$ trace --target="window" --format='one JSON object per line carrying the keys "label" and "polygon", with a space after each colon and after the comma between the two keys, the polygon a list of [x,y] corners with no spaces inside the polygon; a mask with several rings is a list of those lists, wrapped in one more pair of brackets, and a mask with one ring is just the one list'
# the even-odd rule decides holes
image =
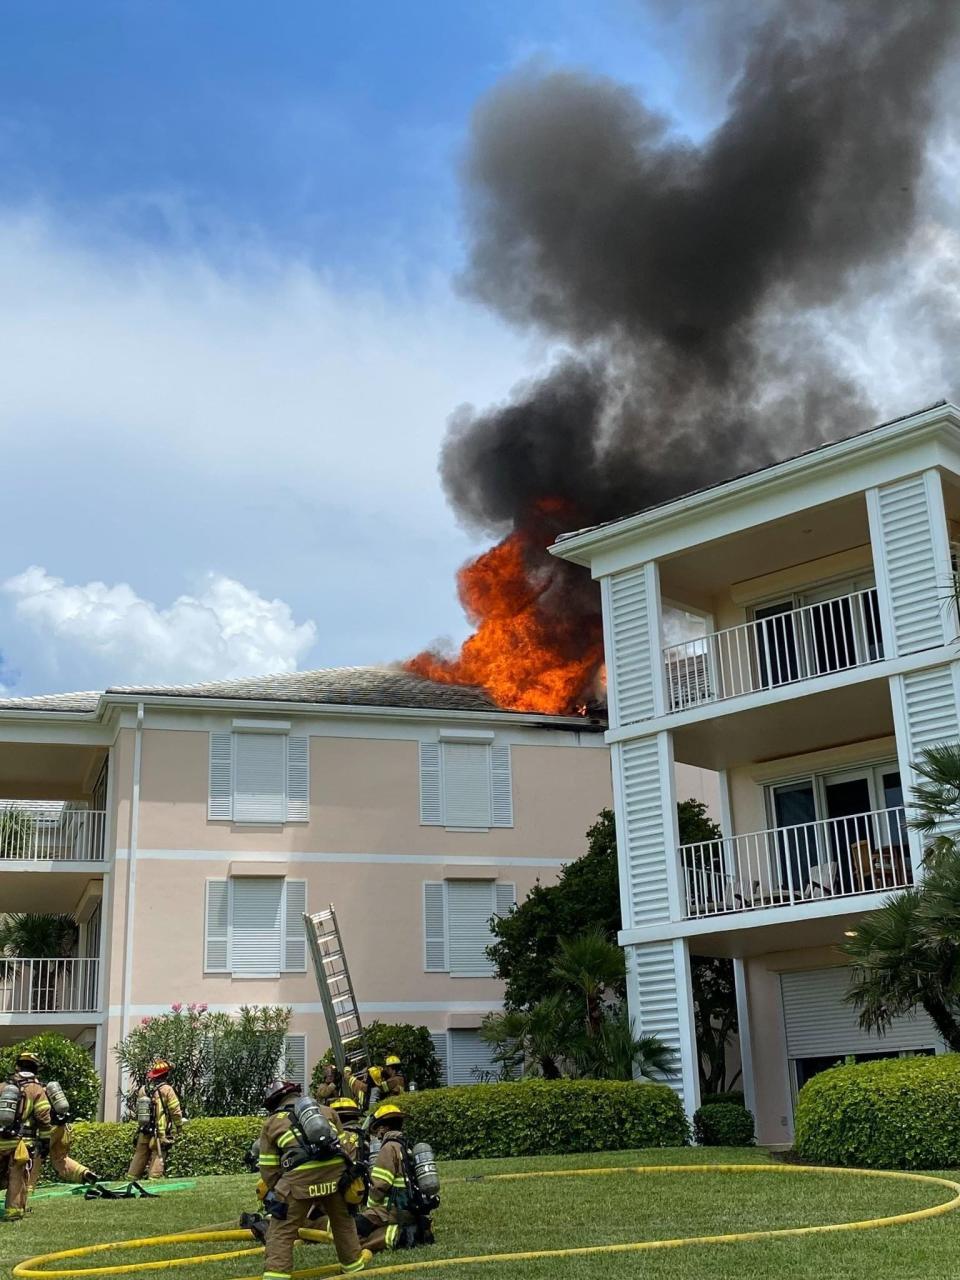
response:
{"label": "window", "polygon": [[422,825],[440,825],[450,829],[483,829],[513,826],[513,808],[510,745],[477,741],[445,741],[420,744],[420,809]]}
{"label": "window", "polygon": [[449,1085],[448,1068],[448,1048],[446,1031],[430,1032],[434,1048],[441,1067],[441,1085]]}
{"label": "window", "polygon": [[303,917],[306,906],[306,881],[277,877],[252,876],[206,881],[205,928],[205,973],[229,973],[236,977],[277,976],[283,972],[304,972],[306,968],[306,942]]}
{"label": "window", "polygon": [[426,882],[424,886],[424,915],[425,971],[449,972],[451,977],[493,977],[493,966],[485,951],[493,939],[489,925],[491,917],[507,915],[515,902],[516,890],[513,883],[478,880],[449,880],[438,882]]}
{"label": "window", "polygon": [[449,1081],[450,1085],[463,1084],[472,1084],[498,1079],[499,1067],[493,1060],[493,1046],[485,1043],[476,1029],[450,1029],[449,1034],[450,1041],[449,1064]]}
{"label": "window", "polygon": [[835,583],[756,608],[752,611],[756,627],[756,658],[759,686],[764,688],[845,669],[882,658],[883,651],[878,599],[873,579],[870,575],[859,580]]}
{"label": "window", "polygon": [[308,1086],[306,1071],[307,1058],[306,1051],[306,1036],[302,1034],[294,1034],[285,1036],[283,1053],[277,1068],[277,1073],[280,1078],[299,1084],[305,1094]]}
{"label": "window", "polygon": [[309,816],[309,737],[281,732],[247,732],[216,731],[210,733],[210,755],[208,816],[209,820],[267,824],[308,821]]}

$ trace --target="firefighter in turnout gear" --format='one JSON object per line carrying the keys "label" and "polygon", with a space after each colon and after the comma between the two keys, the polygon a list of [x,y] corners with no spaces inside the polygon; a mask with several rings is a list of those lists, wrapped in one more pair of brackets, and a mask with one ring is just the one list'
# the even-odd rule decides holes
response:
{"label": "firefighter in turnout gear", "polygon": [[329,1105],[343,1131],[340,1136],[341,1143],[355,1161],[363,1161],[366,1136],[362,1129],[362,1119],[359,1107],[353,1098],[340,1097],[332,1100]]}
{"label": "firefighter in turnout gear", "polygon": [[345,1192],[355,1173],[352,1163],[340,1142],[334,1112],[309,1097],[301,1097],[300,1085],[278,1079],[269,1086],[263,1103],[269,1113],[260,1132],[259,1172],[266,1190],[262,1204],[270,1219],[266,1234],[264,1280],[289,1280],[292,1271],[294,1246],[301,1226],[306,1226],[311,1209],[326,1216],[338,1259],[345,1274],[361,1271],[372,1256],[360,1244]]}
{"label": "firefighter in turnout gear", "polygon": [[434,1239],[430,1214],[439,1206],[438,1185],[432,1151],[418,1143],[417,1152],[428,1152],[433,1181],[423,1188],[415,1159],[402,1132],[403,1115],[399,1107],[389,1102],[377,1109],[372,1118],[371,1132],[381,1143],[370,1173],[370,1189],[367,1204],[358,1217],[357,1228],[365,1247],[375,1254],[383,1250],[412,1247],[418,1244],[432,1244]]}
{"label": "firefighter in turnout gear", "polygon": [[383,1091],[382,1080],[382,1069],[378,1066],[372,1066],[354,1074],[349,1067],[344,1070],[344,1081],[362,1112],[374,1110],[382,1096]]}
{"label": "firefighter in turnout gear", "polygon": [[155,1061],[148,1070],[145,1085],[141,1086],[136,1095],[136,1111],[137,1129],[134,1154],[127,1172],[128,1180],[140,1180],[145,1174],[149,1178],[162,1178],[164,1173],[164,1158],[182,1129],[183,1119],[180,1103],[175,1091],[167,1081],[171,1069],[169,1063],[161,1059]]}
{"label": "firefighter in turnout gear", "polygon": [[51,1131],[51,1109],[47,1095],[36,1074],[39,1062],[34,1054],[25,1050],[17,1058],[14,1075],[0,1090],[0,1185],[6,1186],[4,1221],[13,1221],[23,1218],[26,1209],[32,1163],[37,1157],[37,1143],[49,1139]]}
{"label": "firefighter in turnout gear", "polygon": [[58,1081],[49,1081],[44,1084],[52,1114],[52,1129],[48,1140],[38,1139],[38,1157],[33,1164],[30,1180],[32,1190],[36,1185],[42,1169],[42,1158],[47,1158],[55,1171],[64,1182],[94,1184],[99,1180],[98,1174],[69,1156],[72,1135],[70,1127],[70,1103]]}
{"label": "firefighter in turnout gear", "polygon": [[342,1092],[342,1075],[336,1066],[329,1064],[324,1067],[322,1080],[314,1090],[313,1095],[319,1102],[330,1105],[331,1101],[339,1097]]}
{"label": "firefighter in turnout gear", "polygon": [[407,1087],[400,1057],[394,1053],[386,1057],[385,1064],[382,1070],[382,1083],[384,1091],[389,1095],[396,1096],[405,1092]]}

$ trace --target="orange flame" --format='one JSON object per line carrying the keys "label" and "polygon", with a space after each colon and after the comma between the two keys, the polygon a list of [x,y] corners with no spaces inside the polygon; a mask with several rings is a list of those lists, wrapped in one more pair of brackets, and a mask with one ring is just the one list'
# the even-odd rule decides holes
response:
{"label": "orange flame", "polygon": [[[599,600],[594,609],[566,608],[557,588],[567,569],[542,554],[550,540],[542,519],[534,519],[533,528],[516,531],[466,565],[458,573],[458,595],[475,630],[454,658],[425,650],[405,664],[410,671],[435,681],[484,687],[502,708],[551,714],[573,714],[589,697],[603,660]],[[557,517],[557,504],[543,502],[535,515]]]}

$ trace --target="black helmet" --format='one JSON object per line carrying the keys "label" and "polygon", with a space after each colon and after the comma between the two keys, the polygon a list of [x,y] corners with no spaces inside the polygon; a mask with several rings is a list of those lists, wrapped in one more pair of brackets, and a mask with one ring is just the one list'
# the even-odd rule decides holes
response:
{"label": "black helmet", "polygon": [[302,1090],[300,1085],[289,1080],[275,1079],[267,1086],[264,1097],[264,1105],[267,1110],[272,1112],[277,1108],[286,1096],[292,1093],[300,1094]]}

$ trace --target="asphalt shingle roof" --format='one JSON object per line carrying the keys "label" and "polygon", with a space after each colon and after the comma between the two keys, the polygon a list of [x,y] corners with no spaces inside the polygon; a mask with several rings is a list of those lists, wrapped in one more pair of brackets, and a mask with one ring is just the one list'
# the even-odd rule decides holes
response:
{"label": "asphalt shingle roof", "polygon": [[101,694],[96,691],[39,695],[24,697],[0,697],[0,710],[47,711],[69,713],[93,713],[97,708]]}

